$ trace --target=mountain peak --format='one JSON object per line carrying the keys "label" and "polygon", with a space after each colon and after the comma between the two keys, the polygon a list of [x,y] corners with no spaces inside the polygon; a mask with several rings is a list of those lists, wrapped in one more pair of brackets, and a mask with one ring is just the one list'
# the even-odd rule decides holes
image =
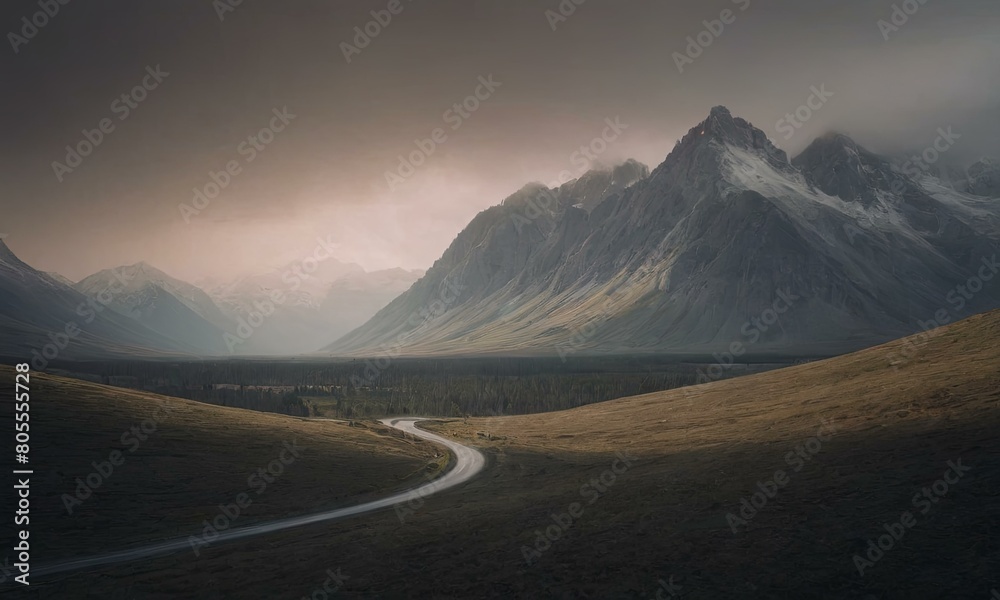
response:
{"label": "mountain peak", "polygon": [[109,282],[127,282],[127,286],[131,289],[139,289],[150,285],[169,288],[186,287],[191,284],[177,280],[164,272],[144,261],[101,270],[81,280],[72,286],[81,291],[89,290],[93,286],[107,286]]}
{"label": "mountain peak", "polygon": [[131,267],[144,272],[151,273],[161,273],[161,271],[149,263],[145,261],[140,261],[131,266]]}
{"label": "mountain peak", "polygon": [[578,205],[589,213],[605,200],[613,196],[618,196],[627,187],[649,176],[650,172],[648,166],[634,159],[628,159],[622,163],[612,166],[602,165],[596,166],[578,178],[566,183],[558,189],[563,205],[572,206]]}
{"label": "mountain peak", "polygon": [[6,244],[2,238],[0,238],[0,262],[5,263],[13,267],[20,268],[26,268],[30,269],[32,268],[22,261],[18,257]]}
{"label": "mountain peak", "polygon": [[143,275],[145,279],[157,280],[170,279],[169,275],[145,261],[141,261],[133,264],[120,267],[116,270],[127,274],[131,277],[138,275]]}
{"label": "mountain peak", "polygon": [[3,238],[0,238],[0,260],[8,261],[12,258],[16,259],[16,255],[12,252],[3,240]]}
{"label": "mountain peak", "polygon": [[866,207],[878,201],[880,191],[912,190],[915,185],[904,176],[896,172],[888,160],[869,151],[845,134],[834,132],[828,132],[817,138],[801,153],[792,160],[792,164],[802,172],[809,181],[826,194],[839,197],[846,201],[859,202]]}
{"label": "mountain peak", "polygon": [[720,105],[712,108],[707,119],[700,124],[701,135],[710,136],[718,140],[747,149],[765,150],[769,153],[780,152],[784,154],[773,145],[764,133],[742,118],[734,117],[728,108]]}
{"label": "mountain peak", "polygon": [[[749,334],[739,326],[787,294],[801,299],[780,326],[761,336],[759,348],[854,347],[915,331],[912,315],[932,314],[955,281],[966,279],[978,265],[970,257],[993,251],[996,237],[989,223],[972,215],[1000,216],[1000,208],[959,194],[938,193],[896,171],[888,161],[861,148],[845,135],[832,133],[818,140],[798,170],[763,132],[720,105],[692,129],[656,170],[636,185],[618,191],[607,168],[594,169],[557,188],[558,212],[537,208],[512,221],[511,211],[491,208],[475,217],[422,279],[365,324],[328,347],[331,351],[365,357],[391,344],[403,355],[548,352],[570,342],[578,353],[632,353],[638,350],[704,352]],[[453,295],[445,312],[415,324],[409,318],[458,282],[470,292]],[[1000,295],[983,292],[976,301],[984,308],[1000,305]],[[582,326],[593,328],[581,343],[572,342]]]}
{"label": "mountain peak", "polygon": [[643,163],[635,159],[629,158],[622,163],[616,166],[611,170],[614,175],[631,175],[638,179],[644,178],[648,176],[650,171],[649,167]]}
{"label": "mountain peak", "polygon": [[830,150],[859,152],[868,152],[862,147],[847,134],[835,131],[828,131],[815,139],[810,145],[810,147],[822,148],[826,148]]}
{"label": "mountain peak", "polygon": [[738,137],[746,127],[749,127],[749,123],[743,120],[734,117],[728,108],[720,105],[712,108],[707,118],[698,125],[702,131],[702,135],[712,135],[727,138],[733,136]]}
{"label": "mountain peak", "polygon": [[637,180],[648,176],[649,172],[649,167],[635,159],[630,158],[618,164],[610,165],[600,163],[595,165],[578,178],[570,181],[563,185],[571,185],[576,182],[583,181],[596,177],[608,178],[609,176],[615,179],[621,178],[626,179]]}
{"label": "mountain peak", "polygon": [[722,105],[719,105],[712,108],[710,112],[710,117],[728,117],[732,118],[731,111],[726,107]]}
{"label": "mountain peak", "polygon": [[749,151],[761,156],[777,169],[787,169],[789,164],[786,153],[774,145],[765,133],[742,118],[733,116],[727,107],[720,105],[712,108],[707,118],[689,131],[678,143],[664,163],[672,163],[677,160],[690,165],[702,154],[703,149],[711,149],[720,145],[733,147]]}
{"label": "mountain peak", "polygon": [[531,200],[537,201],[541,198],[553,198],[555,192],[540,182],[532,182],[525,185],[502,201],[501,206],[517,209],[528,205]]}
{"label": "mountain peak", "polygon": [[852,170],[857,170],[862,162],[876,162],[876,157],[845,134],[831,131],[816,138],[797,156],[792,159],[792,165],[808,170],[827,166],[834,163],[847,163]]}
{"label": "mountain peak", "polygon": [[1000,196],[1000,160],[989,157],[985,157],[971,165],[967,170],[968,188],[967,192],[977,195],[991,197],[996,197]]}

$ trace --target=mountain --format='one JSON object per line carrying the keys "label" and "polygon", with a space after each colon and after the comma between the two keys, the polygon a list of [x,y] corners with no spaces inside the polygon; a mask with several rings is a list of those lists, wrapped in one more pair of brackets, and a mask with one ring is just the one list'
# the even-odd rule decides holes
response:
{"label": "mountain", "polygon": [[994,201],[957,192],[931,177],[912,178],[843,135],[824,135],[792,161],[759,130],[722,107],[715,107],[705,121],[690,130],[656,170],[588,210],[572,199],[572,183],[553,190],[534,183],[476,216],[420,281],[362,326],[324,349],[344,355],[476,353],[671,352],[842,352],[912,333],[933,318],[954,317],[1000,306],[999,289],[985,287],[970,297],[955,298],[955,292],[996,254],[1000,237],[1000,205]]}
{"label": "mountain", "polygon": [[66,286],[72,287],[74,284],[71,280],[56,272],[46,272],[45,274]]}
{"label": "mountain", "polygon": [[856,202],[868,207],[877,202],[880,193],[895,186],[904,190],[908,183],[905,176],[896,172],[888,158],[884,158],[866,150],[844,134],[830,133],[817,139],[792,161],[805,177],[823,192],[848,202]]}
{"label": "mountain", "polygon": [[410,288],[414,282],[424,275],[424,271],[397,268],[370,272],[356,272],[343,276],[335,281],[327,288],[319,309],[329,328],[330,336],[314,346],[313,351],[334,337],[339,337],[359,326],[375,315],[377,311]]}
{"label": "mountain", "polygon": [[590,213],[602,202],[607,199],[612,200],[621,194],[624,189],[649,175],[649,167],[632,159],[630,159],[619,165],[594,169],[586,173],[578,179],[570,182],[560,188],[560,195],[566,202]]}
{"label": "mountain", "polygon": [[340,262],[329,258],[319,262],[311,272],[305,272],[302,264],[292,263],[283,268],[246,277],[231,283],[214,287],[210,292],[223,311],[232,321],[232,333],[246,332],[252,316],[261,312],[260,307],[270,312],[252,331],[252,335],[232,344],[234,353],[245,355],[294,355],[312,352],[362,324],[423,275],[423,271],[409,271],[401,269],[367,272],[357,264]]}
{"label": "mountain", "polygon": [[394,298],[407,289],[423,272],[394,269],[369,273],[357,265],[328,258],[310,266],[310,271],[302,261],[211,287],[211,295],[199,287],[177,279],[146,263],[142,263],[99,272],[72,286],[83,294],[94,295],[111,286],[120,288],[109,305],[113,310],[135,319],[146,327],[208,355],[294,355],[313,351],[363,323]]}
{"label": "mountain", "polygon": [[84,279],[73,286],[84,295],[95,296],[110,288],[119,290],[113,295],[109,308],[131,317],[150,329],[208,355],[220,355],[227,351],[223,332],[233,326],[233,321],[227,317],[204,291],[195,286],[172,277],[144,262],[99,272]]}
{"label": "mountain", "polygon": [[967,170],[968,184],[968,192],[976,195],[1000,198],[1000,160],[988,158],[984,158],[970,166]]}
{"label": "mountain", "polygon": [[5,334],[0,338],[0,354],[12,358],[29,361],[39,370],[45,369],[51,360],[62,359],[179,355],[195,355],[198,349],[155,332],[138,322],[107,307],[108,302],[113,302],[118,287],[105,288],[95,295],[83,294],[52,276],[34,269],[20,259],[0,240],[0,328]]}
{"label": "mountain", "polygon": [[216,286],[211,292],[217,297],[248,295],[255,295],[276,290],[281,290],[307,304],[320,305],[330,284],[343,277],[353,274],[364,273],[364,268],[354,263],[345,263],[332,258],[314,262],[313,271],[306,272],[302,262],[294,262],[275,269],[269,269]]}

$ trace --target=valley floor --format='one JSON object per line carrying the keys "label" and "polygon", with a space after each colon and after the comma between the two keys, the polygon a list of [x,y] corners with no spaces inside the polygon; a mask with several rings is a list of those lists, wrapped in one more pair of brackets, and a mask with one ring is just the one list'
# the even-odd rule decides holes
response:
{"label": "valley floor", "polygon": [[[1000,583],[1000,543],[995,535],[1000,511],[1000,313],[994,311],[936,331],[933,336],[912,338],[834,359],[741,378],[540,415],[435,422],[427,427],[483,449],[491,462],[486,472],[465,486],[394,511],[207,548],[198,559],[189,554],[91,572],[72,573],[32,586],[43,597],[146,598],[303,598],[325,588],[329,598],[874,598],[878,599],[965,598],[987,600]],[[380,459],[372,446],[341,449],[344,464],[364,455],[373,461],[347,475],[392,482],[428,459],[423,447]],[[189,486],[207,469],[225,470],[214,464],[233,440],[219,440],[215,451],[202,454],[202,463],[164,463],[172,474],[190,472]],[[200,433],[174,440],[171,452],[187,452],[185,443],[225,434],[218,423],[203,423]],[[268,457],[291,431],[282,431],[252,457],[243,457],[238,473]],[[323,423],[307,423],[318,437],[331,430]],[[119,529],[133,526],[122,516],[106,523]],[[75,415],[80,420],[98,404]],[[323,486],[318,478],[306,490]]]}

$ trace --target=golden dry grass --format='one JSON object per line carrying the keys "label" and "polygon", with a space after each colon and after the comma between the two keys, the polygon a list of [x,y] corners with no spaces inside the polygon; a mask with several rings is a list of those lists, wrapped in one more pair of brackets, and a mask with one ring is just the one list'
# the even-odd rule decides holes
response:
{"label": "golden dry grass", "polygon": [[[826,361],[693,388],[624,399],[559,413],[438,423],[432,427],[485,448],[491,460],[489,471],[464,487],[429,499],[402,523],[392,511],[213,549],[202,558],[159,559],[131,567],[70,575],[43,587],[52,598],[86,589],[95,597],[192,598],[234,597],[301,598],[323,584],[325,569],[339,569],[350,578],[335,598],[653,598],[659,582],[674,577],[683,598],[907,599],[988,598],[1000,572],[1000,542],[995,537],[1000,505],[1000,311],[950,326],[920,344],[911,361],[894,371],[887,355],[899,353],[905,341]],[[912,495],[941,477],[947,462],[959,459],[974,468],[878,563],[860,578],[851,560],[882,527],[912,508]],[[536,561],[526,565],[522,551],[575,502],[586,502],[580,487],[606,472],[620,451],[634,455],[634,462]],[[790,472],[790,482],[744,527],[733,533],[726,517],[779,469]],[[799,471],[790,470],[785,455],[815,435],[825,419],[837,425],[832,435]]]}
{"label": "golden dry grass", "polygon": [[779,443],[811,436],[824,419],[835,419],[840,433],[877,434],[881,428],[934,427],[948,420],[996,419],[1000,389],[1000,313],[976,316],[954,327],[938,330],[928,339],[916,337],[914,357],[892,369],[890,362],[901,357],[902,342],[894,342],[842,357],[751,376],[601,403],[557,413],[471,420],[466,428],[452,423],[446,430],[471,440],[476,429],[506,438],[496,446],[542,451],[605,452],[625,447],[634,453],[659,455],[711,447],[720,451],[748,443]]}

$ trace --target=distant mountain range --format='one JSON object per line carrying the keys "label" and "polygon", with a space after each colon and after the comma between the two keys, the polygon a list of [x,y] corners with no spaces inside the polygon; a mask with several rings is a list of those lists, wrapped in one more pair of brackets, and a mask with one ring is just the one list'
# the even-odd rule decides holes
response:
{"label": "distant mountain range", "polygon": [[[39,272],[22,261],[0,240],[0,321],[4,334],[0,340],[0,354],[19,359],[36,358],[38,368],[55,359],[146,357],[197,357],[243,355],[292,355],[310,352],[363,323],[424,273],[397,269],[367,273],[359,266],[329,259],[307,277],[289,278],[286,269],[249,277],[211,289],[211,293],[144,263],[100,271],[74,284],[60,275]],[[276,291],[284,293],[285,303],[272,303],[271,310],[262,304]]]}
{"label": "distant mountain range", "polygon": [[759,129],[717,106],[705,121],[692,128],[652,173],[632,162],[619,169],[592,172],[555,190],[533,183],[473,219],[423,278],[363,325],[325,348],[326,353],[344,355],[508,353],[549,354],[653,352],[769,352],[838,353],[912,333],[936,319],[951,319],[1000,306],[1000,282],[990,284],[1000,243],[1000,208],[996,162],[984,161],[970,168],[967,183],[953,186],[927,173],[909,173],[842,135],[823,135],[792,161]]}
{"label": "distant mountain range", "polygon": [[[253,332],[251,336],[228,345],[236,349],[236,353],[247,355],[288,355],[312,352],[363,323],[423,275],[424,271],[396,269],[367,272],[357,265],[329,259],[320,263],[318,270],[304,277],[290,267],[239,279],[233,282],[213,287],[209,291],[215,301],[234,323],[230,329],[235,333],[242,323],[252,325],[249,318],[263,306],[272,306],[273,310]],[[282,302],[272,300],[277,295]]]}
{"label": "distant mountain range", "polygon": [[360,266],[328,259],[307,274],[292,265],[231,281],[198,286],[177,279],[145,263],[102,271],[73,284],[59,275],[40,272],[22,262],[0,240],[0,355],[29,359],[165,356],[292,355],[311,353],[350,355],[665,353],[733,355],[768,353],[832,354],[855,349],[1000,306],[996,259],[1000,245],[1000,162],[986,158],[963,171],[941,167],[925,173],[904,168],[839,134],[822,135],[791,161],[760,129],[716,106],[705,121],[691,129],[654,171],[635,161],[595,169],[555,189],[532,183],[475,217],[426,273],[396,269],[366,273]]}
{"label": "distant mountain range", "polygon": [[102,289],[92,296],[79,292],[59,279],[34,269],[17,258],[4,242],[0,240],[0,328],[4,332],[0,339],[0,355],[30,362],[39,370],[46,368],[51,360],[87,357],[93,358],[157,356],[183,356],[196,354],[199,349],[161,334],[144,326],[140,322],[108,307],[117,289],[124,285],[118,282],[115,287]]}
{"label": "distant mountain range", "polygon": [[111,297],[109,307],[125,315],[130,316],[143,325],[165,337],[181,341],[203,354],[216,355],[225,353],[224,333],[231,325],[232,319],[224,314],[210,297],[202,290],[192,285],[174,278],[144,262],[133,265],[99,272],[84,279],[73,285],[76,290],[87,296],[96,296],[106,289],[118,289]]}

